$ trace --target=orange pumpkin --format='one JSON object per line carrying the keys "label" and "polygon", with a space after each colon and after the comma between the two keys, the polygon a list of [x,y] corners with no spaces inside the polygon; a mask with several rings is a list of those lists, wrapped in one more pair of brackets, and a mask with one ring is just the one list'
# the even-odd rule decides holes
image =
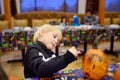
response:
{"label": "orange pumpkin", "polygon": [[108,68],[108,62],[106,56],[101,50],[95,49],[91,49],[87,51],[87,52],[83,58],[82,63],[82,67],[83,71],[87,78],[95,80],[99,80],[103,78],[105,75],[106,77],[106,75]]}
{"label": "orange pumpkin", "polygon": [[114,76],[114,80],[120,80],[120,67],[116,72]]}
{"label": "orange pumpkin", "polygon": [[97,49],[97,44],[99,39],[105,35],[106,34],[101,34],[103,35],[98,36],[94,42],[93,47],[93,48],[88,50],[85,54],[82,60],[82,68],[85,75],[88,79],[96,80],[100,80],[104,78],[106,76],[108,69],[108,62],[107,57],[102,50]]}
{"label": "orange pumpkin", "polygon": [[8,79],[9,80],[20,80],[18,78],[13,76],[9,76]]}

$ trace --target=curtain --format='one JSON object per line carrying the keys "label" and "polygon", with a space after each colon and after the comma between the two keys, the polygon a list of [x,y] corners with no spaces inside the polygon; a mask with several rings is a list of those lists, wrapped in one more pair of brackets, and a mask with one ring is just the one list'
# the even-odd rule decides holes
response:
{"label": "curtain", "polygon": [[93,11],[96,15],[98,12],[99,0],[87,0],[86,5],[86,11],[89,10]]}
{"label": "curtain", "polygon": [[0,14],[2,14],[2,10],[1,7],[2,9],[2,4],[1,0],[0,1]]}

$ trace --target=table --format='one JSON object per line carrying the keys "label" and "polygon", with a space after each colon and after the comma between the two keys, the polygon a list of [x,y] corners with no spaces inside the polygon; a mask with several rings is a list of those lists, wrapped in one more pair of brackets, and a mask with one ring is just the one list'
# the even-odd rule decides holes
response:
{"label": "table", "polygon": [[[37,78],[32,78],[32,80],[90,80],[88,79],[87,79],[82,71],[82,68],[78,69],[66,70],[62,70],[54,74],[52,78],[39,78],[41,79]],[[108,72],[107,75],[101,80],[113,80],[113,78],[114,74],[118,69],[120,66],[120,65],[114,64],[109,64],[108,68]],[[111,75],[112,73],[113,75]]]}
{"label": "table", "polygon": [[[109,40],[110,37],[110,45],[111,43],[110,48],[110,50],[105,49],[104,53],[105,52],[106,53],[110,53],[114,55],[118,56],[116,52],[113,51],[114,45],[114,37],[117,36],[119,40],[120,38],[120,26],[118,27],[116,27],[112,26],[114,27],[109,26],[111,27],[107,26],[108,27],[104,26],[106,27],[96,26],[87,26],[83,25],[83,27],[79,26],[81,27],[74,27],[64,28],[62,31],[63,35],[63,39],[62,39],[61,43],[65,45],[63,46],[71,46],[71,44],[76,47],[80,44],[83,44],[84,47],[83,54],[87,51],[87,43],[92,43],[92,45],[94,41],[97,37],[98,36],[104,33],[107,33],[108,35],[102,38],[101,37],[100,41],[104,41],[105,40],[109,41]],[[107,36],[109,36],[109,38],[108,38]]]}
{"label": "table", "polygon": [[[107,30],[105,27],[98,26],[94,26],[82,25],[80,26],[75,27],[71,26],[67,28],[65,28],[61,30],[63,35],[62,40],[61,39],[60,44],[64,44],[64,46],[76,46],[76,47],[81,44],[85,44],[86,45],[85,47],[87,47],[86,43],[93,43],[93,42],[96,38],[99,35],[104,32],[107,32],[108,30],[112,30],[114,35],[115,36],[119,37],[117,38],[120,39],[120,27],[116,28],[109,28],[108,26]],[[31,46],[33,43],[32,39],[35,31],[37,31],[33,28],[30,29],[32,30],[28,30],[28,31],[24,29],[18,28],[13,29],[15,28],[11,29],[8,29],[4,30],[1,32],[0,33],[0,49],[3,51],[17,50],[21,48],[20,47],[21,45],[25,45],[27,47]],[[103,39],[102,37],[101,41],[108,40],[107,36],[106,38]],[[85,48],[83,49],[86,50]]]}
{"label": "table", "polygon": [[114,45],[115,38],[114,40],[115,35],[119,35],[120,31],[120,29],[118,29],[118,33],[115,32],[115,29],[111,29],[110,34],[111,35],[110,42],[110,49],[109,50],[105,49],[104,51],[105,53],[109,53],[114,55],[118,57],[118,54],[116,53],[120,53],[120,51],[113,51]]}
{"label": "table", "polygon": [[25,50],[25,46],[21,46],[21,49],[22,57],[23,58],[19,59],[8,60],[7,63],[17,62],[21,62],[24,63]]}
{"label": "table", "polygon": [[[113,49],[114,45],[113,47],[114,41],[114,36],[118,36],[119,39],[120,37],[120,27],[115,28],[111,28],[107,27],[107,28],[99,26],[92,26],[84,25],[75,27],[72,26],[68,28],[64,28],[62,31],[63,37],[60,43],[64,44],[64,46],[70,46],[72,45],[76,47],[81,44],[85,45],[84,46],[83,54],[84,53],[87,51],[87,43],[92,43],[98,35],[99,35],[104,32],[108,32],[106,31],[111,30],[114,32],[111,35],[111,41],[110,52],[109,50],[105,50],[105,53],[109,53],[117,55],[116,54],[118,53],[114,53]],[[16,50],[20,49],[20,46],[25,45],[23,46],[27,47],[31,46],[33,42],[32,41],[33,35],[35,31],[34,29],[28,30],[30,31],[25,31],[25,29],[14,29],[10,30],[6,30],[1,33],[0,34],[0,49],[2,49],[2,51],[11,50]],[[59,47],[58,45],[56,48],[56,55],[58,55]],[[10,62],[14,62],[14,60],[12,61],[7,61]],[[22,61],[20,60],[15,60],[18,61]],[[107,38],[106,39],[107,41]]]}

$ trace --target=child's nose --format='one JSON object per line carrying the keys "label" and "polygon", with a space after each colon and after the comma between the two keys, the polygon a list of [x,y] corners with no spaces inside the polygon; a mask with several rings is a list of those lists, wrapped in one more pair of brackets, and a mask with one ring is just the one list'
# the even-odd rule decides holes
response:
{"label": "child's nose", "polygon": [[56,45],[58,42],[58,40],[56,38],[55,41]]}

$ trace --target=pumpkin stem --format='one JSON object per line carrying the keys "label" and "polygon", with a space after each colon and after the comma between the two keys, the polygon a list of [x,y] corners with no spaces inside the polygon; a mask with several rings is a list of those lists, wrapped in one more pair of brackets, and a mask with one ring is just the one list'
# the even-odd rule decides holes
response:
{"label": "pumpkin stem", "polygon": [[101,34],[95,39],[93,44],[93,48],[95,49],[99,48],[97,47],[99,40],[103,37],[105,37],[109,35],[108,33],[104,33],[102,34]]}

